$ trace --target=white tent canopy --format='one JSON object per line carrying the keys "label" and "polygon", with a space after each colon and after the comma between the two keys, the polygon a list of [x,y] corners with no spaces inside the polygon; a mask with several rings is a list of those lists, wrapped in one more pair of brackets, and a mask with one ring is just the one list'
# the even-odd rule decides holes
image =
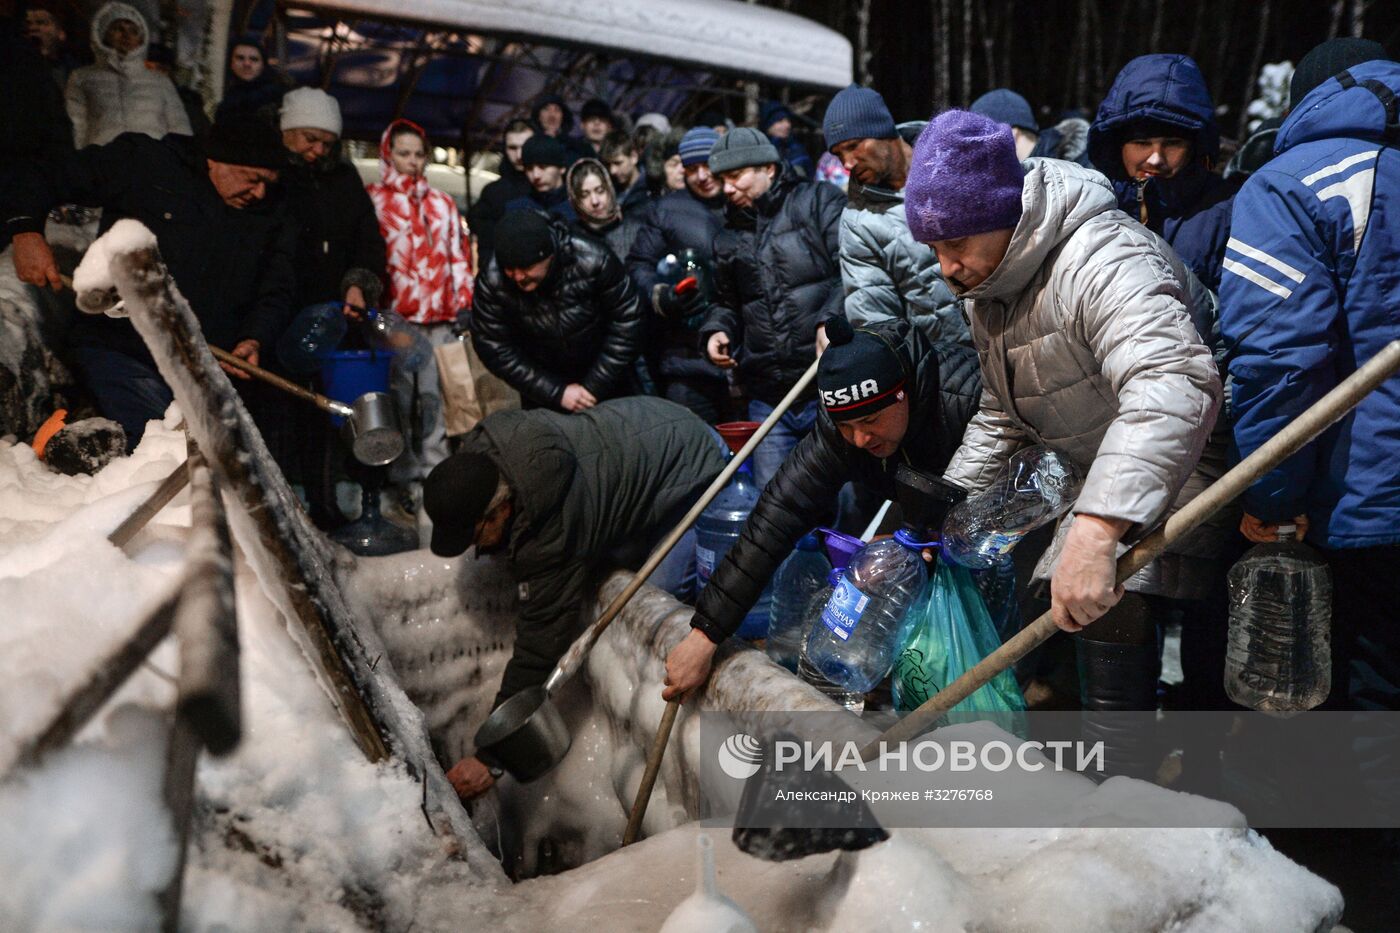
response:
{"label": "white tent canopy", "polygon": [[359,16],[566,45],[581,45],[780,82],[836,90],[852,81],[852,47],[842,34],[795,14],[733,0],[412,0],[312,0],[295,6]]}

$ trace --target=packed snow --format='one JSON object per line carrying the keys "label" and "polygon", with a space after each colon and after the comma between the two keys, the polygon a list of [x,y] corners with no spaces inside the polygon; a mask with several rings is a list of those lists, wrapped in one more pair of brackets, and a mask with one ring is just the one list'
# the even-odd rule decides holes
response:
{"label": "packed snow", "polygon": [[[488,846],[516,854],[507,864],[529,875],[543,847],[571,870],[514,884],[474,839],[464,852],[421,808],[423,790],[407,763],[368,764],[351,739],[253,569],[239,554],[236,583],[243,679],[244,740],[232,756],[200,759],[181,927],[190,930],[444,930],[488,926],[502,930],[657,930],[696,886],[696,836],[707,831],[714,842],[717,888],[764,930],[1328,930],[1342,911],[1337,890],[1284,858],[1248,829],[1114,830],[1083,828],[1126,808],[1168,804],[1182,796],[1124,779],[1096,786],[1077,776],[1056,776],[1070,827],[1032,830],[893,830],[891,840],[860,853],[827,854],[775,865],[738,852],[723,830],[703,830],[695,821],[699,744],[692,712],[680,718],[640,844],[615,850],[660,711],[663,650],[686,631],[687,609],[648,587],[603,637],[584,670],[560,697],[576,739],[565,763],[541,781],[521,787],[508,779],[472,810]],[[114,645],[179,576],[189,511],[183,493],[123,551],[106,542],[106,534],[185,457],[174,407],[135,450],[90,477],[52,474],[23,444],[0,440],[0,602],[8,611],[0,636],[0,751],[52,716],[58,693]],[[177,853],[159,795],[176,653],[167,642],[75,741],[32,768],[15,768],[0,785],[0,928],[146,930],[160,924],[156,896],[170,878]],[[388,654],[380,663],[418,702],[446,763],[467,752],[474,724],[484,716],[513,637],[513,583],[498,561],[440,560],[422,551],[390,558],[337,561],[344,592],[373,621]],[[735,711],[825,707],[829,702],[749,648],[726,648],[703,703]],[[610,599],[627,577],[610,578],[599,598]]]}

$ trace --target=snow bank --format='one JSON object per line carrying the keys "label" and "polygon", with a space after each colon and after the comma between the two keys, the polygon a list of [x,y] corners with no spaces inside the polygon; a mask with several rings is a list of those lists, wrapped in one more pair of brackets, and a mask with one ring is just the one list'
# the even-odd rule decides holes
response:
{"label": "snow bank", "polygon": [[[513,886],[478,846],[459,852],[421,808],[423,789],[404,762],[369,765],[358,751],[252,570],[240,557],[236,570],[246,738],[226,760],[201,758],[181,926],[188,930],[502,930],[655,930],[695,885],[697,719],[681,716],[640,844],[614,852],[660,709],[661,654],[686,631],[687,610],[648,587],[603,637],[584,671],[560,697],[575,734],[573,750],[557,771],[533,785],[503,784],[475,810],[493,843],[531,863],[539,840],[551,838],[567,863],[594,859],[573,870]],[[1282,857],[1248,829],[1148,831],[1071,828],[1031,830],[896,830],[889,841],[859,854],[829,854],[781,864],[755,860],[715,833],[718,886],[765,930],[1327,930],[1342,908],[1337,890]],[[7,735],[130,623],[178,574],[186,510],[179,499],[124,553],[106,544],[104,535],[184,456],[184,439],[170,424],[151,427],[139,450],[90,477],[54,476],[23,447],[0,441],[0,601],[7,609],[0,648],[0,727]],[[165,726],[176,656],[167,643],[72,746],[0,782],[0,929],[148,929],[158,924],[155,896],[171,875],[175,850],[160,802]],[[388,655],[380,660],[419,698],[440,747],[462,746],[490,700],[510,644],[514,588],[498,562],[439,561],[421,552],[373,561],[340,560],[343,589],[376,624]],[[729,710],[830,709],[830,703],[750,649],[726,647],[703,702]],[[1089,824],[1123,808],[1160,805],[1167,792],[1123,779],[1097,787],[1075,776],[1057,776],[1067,818]],[[627,578],[614,574],[599,597],[608,599]]]}

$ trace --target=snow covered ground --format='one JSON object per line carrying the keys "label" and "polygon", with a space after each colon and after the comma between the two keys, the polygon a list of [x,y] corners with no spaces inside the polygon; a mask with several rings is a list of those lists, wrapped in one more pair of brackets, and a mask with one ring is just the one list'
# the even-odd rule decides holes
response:
{"label": "snow covered ground", "polygon": [[[244,742],[226,759],[201,758],[181,927],[190,930],[655,930],[695,885],[694,774],[700,749],[691,715],[681,718],[640,844],[614,852],[660,709],[661,654],[686,628],[686,610],[650,589],[611,628],[563,699],[577,738],[565,764],[533,786],[504,786],[473,813],[490,846],[516,851],[528,869],[543,837],[557,841],[571,870],[514,885],[475,838],[463,848],[428,822],[420,786],[403,763],[369,765],[355,746],[251,567],[239,556],[237,578],[244,712]],[[773,864],[742,854],[721,833],[714,836],[719,885],[764,930],[1329,930],[1342,910],[1337,890],[1284,858],[1249,830],[1108,830],[1073,827],[1031,830],[897,830],[890,841],[860,853]],[[184,493],[122,552],[104,537],[185,455],[173,411],[132,454],[91,477],[51,474],[24,445],[0,439],[0,763],[13,753],[14,741],[52,713],[60,689],[103,654],[177,579],[189,516]],[[173,837],[159,798],[175,651],[166,643],[71,746],[3,778],[0,797],[0,930],[149,929],[159,924],[156,897],[176,863]],[[492,694],[511,642],[512,585],[498,563],[444,560],[421,553],[342,563],[342,586],[385,643],[384,665],[420,703],[443,756],[461,755]],[[736,650],[721,663],[704,702],[727,709],[789,708],[827,702],[751,650]],[[1061,789],[1086,827],[1107,811],[1168,793],[1124,780],[1097,787],[1077,777]],[[615,575],[600,599],[622,584]]]}

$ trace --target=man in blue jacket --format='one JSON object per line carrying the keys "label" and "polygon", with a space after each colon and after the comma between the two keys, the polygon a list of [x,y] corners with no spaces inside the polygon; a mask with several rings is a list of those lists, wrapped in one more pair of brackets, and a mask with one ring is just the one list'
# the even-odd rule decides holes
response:
{"label": "man in blue jacket", "polygon": [[1088,155],[1094,166],[1113,182],[1121,209],[1164,238],[1210,291],[1219,290],[1221,263],[1230,229],[1231,200],[1240,183],[1223,179],[1211,170],[1219,154],[1219,132],[1209,91],[1198,65],[1189,56],[1177,54],[1151,54],[1132,59],[1119,73],[1101,105],[1090,131]]}
{"label": "man in blue jacket", "polygon": [[[1374,42],[1359,51],[1348,45],[1352,64],[1329,53],[1329,42],[1301,61],[1292,89],[1293,110],[1278,133],[1274,159],[1250,177],[1239,194],[1220,292],[1222,330],[1231,354],[1229,370],[1234,380],[1234,439],[1242,457],[1255,450],[1400,333],[1400,101],[1400,64],[1383,60],[1384,50]],[[1254,485],[1246,495],[1243,534],[1257,542],[1274,540],[1280,523],[1293,522],[1328,560],[1333,576],[1332,633],[1333,691],[1329,706],[1400,710],[1400,377],[1392,377],[1341,421]]]}

